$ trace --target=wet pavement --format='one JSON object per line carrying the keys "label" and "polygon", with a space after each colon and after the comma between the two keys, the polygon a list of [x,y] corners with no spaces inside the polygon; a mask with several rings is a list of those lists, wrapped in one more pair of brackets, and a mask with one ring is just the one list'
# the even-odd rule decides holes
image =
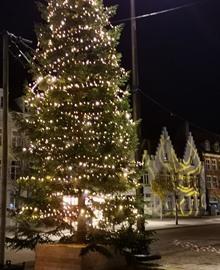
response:
{"label": "wet pavement", "polygon": [[152,246],[152,251],[160,253],[162,257],[160,261],[164,268],[168,270],[178,270],[182,269],[191,270],[220,270],[220,224],[213,224],[205,226],[190,226],[177,228],[170,228],[166,230],[157,230],[157,237],[159,240],[155,242]]}
{"label": "wet pavement", "polygon": [[[176,226],[173,219],[163,221],[157,220],[150,220],[148,229],[156,229],[158,241],[154,242],[152,246],[152,254],[159,254],[162,256],[161,260],[155,261],[146,265],[139,266],[135,268],[126,267],[126,270],[140,269],[159,270],[220,270],[220,218],[217,217],[213,218],[191,219],[180,220],[180,225]],[[34,251],[24,250],[16,252],[11,250],[6,250],[6,259],[10,259],[14,263],[26,262],[25,270],[34,270]],[[124,268],[119,270],[125,270]]]}

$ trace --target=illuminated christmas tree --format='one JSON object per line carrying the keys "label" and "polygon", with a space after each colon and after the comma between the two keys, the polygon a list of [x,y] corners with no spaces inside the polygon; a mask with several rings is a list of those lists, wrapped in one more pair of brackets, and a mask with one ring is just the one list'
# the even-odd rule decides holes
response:
{"label": "illuminated christmas tree", "polygon": [[137,176],[136,164],[134,160],[134,155],[137,144],[136,128],[137,124],[131,119],[128,90],[124,90],[127,74],[120,66],[120,55],[116,50],[120,33],[120,27],[111,25],[109,18],[115,13],[115,8],[108,8],[104,7],[101,0],[48,0],[47,5],[41,7],[44,23],[38,29],[38,43],[32,67],[34,82],[28,86],[25,101],[28,113],[23,117],[17,117],[21,131],[25,133],[28,143],[23,149],[22,158],[28,162],[27,168],[23,170],[25,175],[17,180],[21,195],[19,200],[21,207],[17,214],[17,224],[16,247],[33,247],[38,242],[51,242],[51,236],[56,236],[60,239],[72,239],[78,242],[85,242],[88,234],[95,229],[114,232],[117,228],[129,226],[134,224],[138,212],[135,208],[134,199],[128,192],[135,187]]}

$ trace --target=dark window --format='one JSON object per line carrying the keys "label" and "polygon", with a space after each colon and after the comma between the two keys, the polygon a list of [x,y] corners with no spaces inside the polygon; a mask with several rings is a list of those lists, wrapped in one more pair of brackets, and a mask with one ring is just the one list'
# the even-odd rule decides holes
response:
{"label": "dark window", "polygon": [[11,209],[15,209],[16,207],[16,201],[14,192],[10,192],[9,201],[9,208]]}
{"label": "dark window", "polygon": [[2,129],[0,129],[0,145],[2,145]]}
{"label": "dark window", "polygon": [[210,147],[210,143],[207,139],[204,144],[205,146],[205,151],[210,151],[211,150]]}
{"label": "dark window", "polygon": [[149,177],[148,173],[147,173],[143,175],[143,184],[146,185],[150,185]]}
{"label": "dark window", "polygon": [[17,131],[13,131],[12,134],[12,146],[15,147],[21,146],[21,138]]}
{"label": "dark window", "polygon": [[206,184],[207,188],[211,189],[212,187],[212,180],[211,176],[207,176],[206,179]]}
{"label": "dark window", "polygon": [[20,161],[11,161],[11,180],[15,181],[15,180],[19,178],[20,174]]}
{"label": "dark window", "polygon": [[213,176],[212,179],[212,187],[214,188],[218,188],[218,180],[217,176]]}
{"label": "dark window", "polygon": [[211,161],[212,167],[213,170],[217,170],[217,160],[216,159],[212,159]]}
{"label": "dark window", "polygon": [[214,145],[214,151],[218,153],[220,152],[219,142],[215,142]]}
{"label": "dark window", "polygon": [[211,168],[211,160],[210,159],[206,159],[205,162],[205,166],[207,170],[210,170]]}

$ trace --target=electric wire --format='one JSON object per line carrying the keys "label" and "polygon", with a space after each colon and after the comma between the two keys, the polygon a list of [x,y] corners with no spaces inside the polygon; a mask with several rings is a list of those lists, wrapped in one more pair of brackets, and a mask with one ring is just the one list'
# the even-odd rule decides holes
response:
{"label": "electric wire", "polygon": [[137,90],[142,94],[142,96],[149,100],[156,105],[162,110],[167,113],[172,117],[174,117],[182,121],[187,122],[193,127],[198,129],[204,132],[209,133],[209,134],[220,138],[220,134],[209,130],[191,121],[190,121],[176,113],[177,112],[174,112],[162,104],[151,96],[145,93],[140,89]]}
{"label": "electric wire", "polygon": [[[220,137],[220,134],[216,133],[198,125],[191,121],[190,121],[169,109],[169,108],[165,106],[154,98],[148,94],[147,94],[140,89],[135,90],[138,91],[142,94],[142,96],[149,100],[157,106],[163,111],[167,113],[172,117],[174,117],[182,121],[188,122],[191,126],[200,130],[204,132],[208,133],[217,137]],[[16,42],[12,40],[12,42],[15,46],[19,52],[21,56],[25,57],[24,58],[28,63],[29,65],[31,62],[31,60],[27,58],[27,57],[23,51],[21,50]],[[20,57],[15,55],[12,51],[13,50],[9,50],[9,51],[13,57],[14,57],[21,63],[24,68],[25,66],[25,64],[21,61]],[[34,51],[31,47],[30,48]]]}
{"label": "electric wire", "polygon": [[9,52],[13,58],[17,60],[23,67],[24,68],[26,68],[25,64],[21,61],[20,57],[15,54],[10,48],[9,51]]}
{"label": "electric wire", "polygon": [[[191,126],[196,128],[202,131],[218,137],[220,137],[220,134],[216,133],[198,125],[188,120],[176,113],[175,113],[171,110],[162,104],[151,96],[145,93],[140,89],[136,89],[142,94],[142,96],[146,98],[172,117],[174,117],[182,121],[187,121]],[[27,62],[30,65],[31,61],[19,47],[18,43],[22,44],[25,47],[34,53],[34,49],[27,45],[26,40],[30,45],[31,41],[18,37],[13,34],[9,33],[10,39],[10,40],[14,45],[18,51],[19,53]],[[158,15],[164,13],[170,12],[185,8],[196,5],[201,4],[201,1],[198,2],[184,5],[173,8],[160,11],[142,15],[140,16],[136,16],[135,19],[137,19]],[[24,63],[21,61],[20,57],[15,55],[11,49],[9,49],[10,54],[14,57],[25,67]],[[129,21],[135,18],[130,18],[121,20],[119,21],[121,22]]]}
{"label": "electric wire", "polygon": [[199,1],[187,4],[186,4],[172,8],[166,9],[159,11],[157,11],[133,17],[126,18],[114,21],[113,22],[114,24],[121,23],[129,22],[133,20],[137,20],[141,19],[158,15],[166,13],[169,13],[183,9],[198,5],[199,5],[205,2],[208,2],[208,0],[202,0],[204,1]]}
{"label": "electric wire", "polygon": [[31,62],[30,58],[29,60],[28,58],[25,54],[24,52],[23,54],[23,50],[22,52],[18,45],[14,40],[11,40],[11,41],[19,52],[28,63],[29,65]]}

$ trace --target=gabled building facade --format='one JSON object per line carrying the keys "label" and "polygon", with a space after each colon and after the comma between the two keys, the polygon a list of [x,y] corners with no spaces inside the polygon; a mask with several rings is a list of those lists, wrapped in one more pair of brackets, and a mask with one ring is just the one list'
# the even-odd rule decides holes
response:
{"label": "gabled building facade", "polygon": [[[178,157],[173,146],[171,139],[166,128],[163,128],[155,155],[149,155],[146,150],[143,157],[144,166],[146,173],[143,178],[145,209],[145,213],[153,217],[164,216],[171,216],[175,215],[176,207],[177,207],[179,216],[197,216],[203,214],[206,208],[205,181],[204,169],[194,142],[192,135],[189,133],[185,146],[185,150],[182,158]],[[160,186],[159,189],[154,187],[156,182],[156,187]]]}

